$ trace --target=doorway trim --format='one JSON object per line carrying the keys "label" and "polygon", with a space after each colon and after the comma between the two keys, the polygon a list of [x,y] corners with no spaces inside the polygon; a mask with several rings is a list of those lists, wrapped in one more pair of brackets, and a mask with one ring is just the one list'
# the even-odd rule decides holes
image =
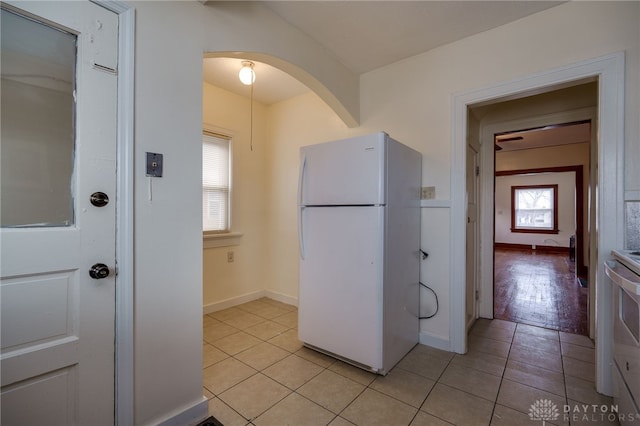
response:
{"label": "doorway trim", "polygon": [[114,424],[119,425],[134,424],[134,300],[134,140],[135,36],[135,8],[120,0],[89,0],[118,15],[118,79],[117,86],[116,195],[116,272],[115,329],[115,390]]}
{"label": "doorway trim", "polygon": [[[609,257],[610,250],[623,247],[624,205],[623,201],[624,99],[624,51],[611,54],[500,83],[489,87],[468,91],[453,96],[451,179],[452,196],[450,213],[451,259],[455,259],[458,253],[465,253],[466,237],[465,233],[466,215],[466,178],[465,174],[468,108],[475,105],[519,98],[571,86],[583,81],[597,78],[599,91],[597,140],[598,172],[598,187],[595,195],[597,202],[597,247],[592,248],[591,268],[597,268],[595,285],[596,295],[596,388],[600,392],[611,396],[613,388],[610,366],[612,361],[612,346],[611,289],[607,287],[602,262]],[[466,265],[462,265],[458,262],[451,262],[450,335],[451,350],[464,354],[467,349],[465,318]],[[493,247],[485,248],[481,238],[479,249],[482,254]],[[485,257],[481,255],[481,270],[485,267]]]}

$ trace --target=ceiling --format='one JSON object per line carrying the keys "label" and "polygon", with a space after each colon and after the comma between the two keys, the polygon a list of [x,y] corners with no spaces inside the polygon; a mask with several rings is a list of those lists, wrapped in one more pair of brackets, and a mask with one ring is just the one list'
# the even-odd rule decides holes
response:
{"label": "ceiling", "polygon": [[[256,77],[254,85],[254,99],[262,104],[269,105],[300,95],[309,91],[307,87],[288,74],[267,64],[253,61]],[[203,78],[206,82],[242,96],[251,97],[251,87],[243,85],[239,80],[238,74],[241,68],[242,60],[231,58],[204,58],[203,63]]]}
{"label": "ceiling", "polygon": [[[563,3],[562,1],[435,1],[425,0],[403,1],[383,1],[263,1],[262,3],[287,22],[313,38],[356,75],[364,73],[461,39],[517,20]],[[574,123],[570,125],[552,126],[515,132],[497,137],[496,144],[502,152],[554,145],[589,142],[591,138],[590,123]],[[306,93],[309,89],[293,77],[267,64],[254,61],[256,76],[253,97],[258,102],[269,105]],[[251,96],[251,87],[240,83],[238,76],[242,60],[237,58],[206,58],[203,63],[203,75],[206,82],[243,96]],[[205,2],[215,8],[216,0]],[[511,138],[518,140],[504,141]]]}
{"label": "ceiling", "polygon": [[590,122],[581,122],[577,123],[570,123],[526,130],[519,131],[500,135],[495,138],[496,151],[501,153],[511,151],[578,143],[587,143],[591,141],[591,126]]}
{"label": "ceiling", "polygon": [[[563,3],[558,1],[447,1],[414,0],[410,1],[262,1],[264,5],[290,24],[313,38],[356,75],[361,74],[464,38],[517,20]],[[304,93],[309,90],[294,78],[266,64],[255,63],[256,81],[253,94],[256,101],[269,105]],[[205,81],[244,96],[250,96],[250,88],[241,84],[236,76],[241,66],[241,59],[219,58],[207,58],[204,62],[203,72]],[[215,7],[216,1],[206,1],[208,6]]]}

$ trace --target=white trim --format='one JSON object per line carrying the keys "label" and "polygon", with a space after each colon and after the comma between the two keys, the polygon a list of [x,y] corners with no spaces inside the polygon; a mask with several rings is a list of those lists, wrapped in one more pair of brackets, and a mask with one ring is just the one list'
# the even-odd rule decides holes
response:
{"label": "white trim", "polygon": [[[465,170],[467,134],[467,108],[471,105],[548,91],[561,85],[595,77],[599,78],[598,174],[599,190],[598,196],[598,243],[597,252],[600,256],[592,265],[597,267],[596,284],[596,383],[598,392],[611,395],[613,388],[611,369],[612,361],[612,348],[611,287],[605,284],[603,263],[612,249],[623,248],[623,211],[624,87],[624,52],[617,52],[612,54],[505,82],[489,87],[454,95],[452,105],[452,152],[451,175],[452,200],[451,217],[451,259],[458,253],[465,253],[465,200],[466,188]],[[465,282],[466,266],[451,262],[451,336],[451,350],[461,353],[466,351],[465,304]]]}
{"label": "white trim", "polygon": [[116,255],[117,275],[116,279],[115,322],[115,425],[134,425],[134,239],[134,123],[135,9],[126,3],[118,0],[91,0],[95,3],[118,15],[118,71],[117,130],[117,157],[116,161],[117,175],[116,203],[117,207],[116,220]]}
{"label": "white trim", "polygon": [[203,234],[203,249],[215,248],[231,246],[240,245],[240,239],[243,235],[243,233],[237,232],[211,233],[207,233],[206,230]]}
{"label": "white trim", "polygon": [[420,207],[423,208],[450,208],[451,206],[451,201],[449,200],[421,200],[420,203]]}
{"label": "white trim", "polygon": [[433,334],[424,331],[420,331],[419,336],[419,343],[425,345],[439,349],[443,350],[448,351],[450,350],[451,344],[450,340],[443,336]]}
{"label": "white trim", "polygon": [[298,307],[298,298],[269,290],[265,290],[265,297],[267,297],[280,302],[291,305]]}
{"label": "white trim", "polygon": [[159,426],[176,426],[193,425],[197,424],[208,417],[208,399],[203,396],[200,401],[197,402],[186,408],[181,408],[172,415],[164,420],[155,421],[151,424],[156,424]]}
{"label": "white trim", "polygon": [[207,314],[233,307],[238,305],[256,300],[266,296],[266,291],[264,290],[257,291],[234,297],[226,299],[221,301],[208,304],[203,306],[203,314]]}
{"label": "white trim", "polygon": [[[454,96],[452,116],[452,146],[450,175],[451,185],[450,229],[451,241],[449,259],[457,259],[457,253],[466,253],[466,178],[467,108],[474,98],[472,93]],[[466,262],[452,262],[450,264],[450,280],[450,310],[449,319],[450,323],[449,350],[462,354],[466,353],[467,349],[466,328]]]}
{"label": "white trim", "polygon": [[625,202],[626,201],[636,201],[640,200],[640,191],[626,191],[624,195]]}
{"label": "white trim", "polygon": [[298,299],[294,297],[268,290],[260,290],[231,298],[230,298],[217,302],[211,303],[203,306],[203,314],[207,314],[233,307],[265,297],[287,304],[295,306],[298,306]]}

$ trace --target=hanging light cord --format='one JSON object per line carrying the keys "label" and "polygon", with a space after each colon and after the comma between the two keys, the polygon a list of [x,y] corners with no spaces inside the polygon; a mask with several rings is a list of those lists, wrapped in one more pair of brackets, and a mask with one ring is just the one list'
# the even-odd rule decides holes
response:
{"label": "hanging light cord", "polygon": [[251,84],[250,93],[250,150],[253,151],[253,98],[254,86],[255,82]]}

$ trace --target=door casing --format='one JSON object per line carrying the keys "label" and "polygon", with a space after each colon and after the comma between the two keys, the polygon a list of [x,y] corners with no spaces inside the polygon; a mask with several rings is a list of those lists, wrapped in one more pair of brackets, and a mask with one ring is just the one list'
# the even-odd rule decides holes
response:
{"label": "door casing", "polygon": [[117,211],[116,216],[116,261],[117,273],[115,325],[115,352],[116,356],[115,373],[115,424],[125,425],[134,423],[134,263],[134,104],[135,82],[135,8],[121,0],[89,0],[113,12],[118,15],[118,60],[116,166]]}
{"label": "door casing", "polygon": [[[582,81],[597,79],[599,87],[598,115],[599,119],[597,156],[598,162],[597,226],[599,231],[590,263],[595,271],[596,311],[596,385],[598,392],[611,395],[613,390],[612,375],[609,367],[612,362],[612,350],[611,333],[612,326],[611,289],[606,286],[602,262],[608,258],[611,250],[623,246],[624,205],[623,201],[624,143],[624,79],[625,61],[624,52],[618,52],[497,84],[489,87],[466,92],[453,96],[451,186],[452,194],[450,214],[451,258],[465,250],[466,238],[465,232],[466,212],[465,197],[466,173],[459,172],[465,170],[467,137],[467,115],[469,107],[541,93],[562,87],[570,86]],[[465,318],[466,287],[465,283],[466,267],[457,263],[450,268],[451,281],[450,316],[451,329],[450,349],[459,353],[465,353],[467,349]],[[492,170],[484,164],[493,160],[483,155],[481,169]],[[481,269],[488,264],[485,259],[487,250],[482,250]],[[483,173],[482,184],[484,188],[486,177]],[[494,214],[491,207],[488,214]]]}

